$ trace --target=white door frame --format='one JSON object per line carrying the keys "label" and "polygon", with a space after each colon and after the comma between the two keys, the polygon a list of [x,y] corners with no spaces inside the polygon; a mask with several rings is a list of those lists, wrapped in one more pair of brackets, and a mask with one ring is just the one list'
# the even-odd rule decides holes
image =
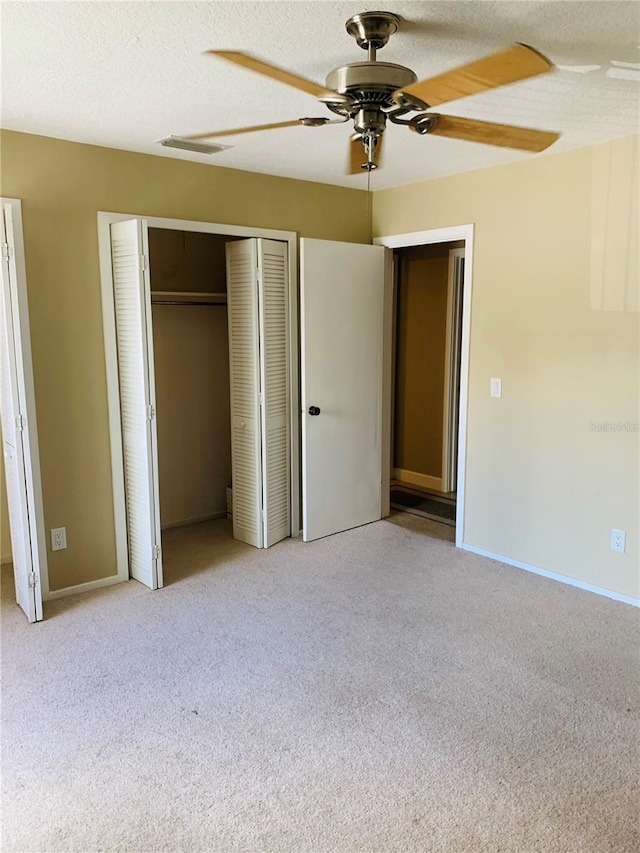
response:
{"label": "white door frame", "polygon": [[143,219],[149,228],[155,228],[213,234],[232,237],[263,238],[282,241],[288,243],[289,291],[289,334],[291,343],[289,362],[289,375],[291,394],[290,426],[291,448],[291,536],[298,536],[300,531],[299,437],[300,423],[298,342],[297,236],[295,232],[186,220],[155,217],[136,213],[117,213],[100,211],[97,216],[107,390],[116,547],[117,581],[125,581],[129,578],[124,476],[120,411],[120,397],[118,375],[113,279],[112,275],[110,227],[113,223],[134,219]]}
{"label": "white door frame", "polygon": [[[436,229],[377,237],[373,242],[391,249],[449,242],[464,240],[465,262],[462,319],[462,339],[460,369],[460,393],[458,439],[458,460],[455,541],[456,547],[463,547],[464,539],[464,526],[467,424],[469,359],[472,283],[474,224],[467,224]],[[386,409],[389,413],[383,425],[383,446],[391,444],[390,414],[393,403],[391,395],[391,388],[393,325],[393,311],[388,302],[384,322],[384,349],[385,357],[384,368],[386,379]],[[389,479],[390,472],[390,466],[383,472],[383,516],[389,513],[385,513],[384,494],[389,492],[389,483],[385,484],[384,478]]]}
{"label": "white door frame", "polygon": [[29,530],[23,530],[30,540],[25,543],[25,549],[32,554],[32,567],[40,584],[41,599],[36,595],[36,620],[42,619],[41,602],[51,598],[49,584],[38,437],[28,304],[26,266],[22,220],[21,200],[1,197],[0,204],[10,206],[13,235],[13,247],[15,270],[15,290],[18,305],[12,306],[12,320],[15,332],[14,343],[21,349],[15,365],[23,367],[18,372],[18,393],[26,420],[26,427],[22,432],[28,508],[29,507]]}
{"label": "white door frame", "polygon": [[450,464],[451,460],[451,440],[452,426],[451,422],[452,408],[452,385],[457,374],[458,387],[460,376],[460,364],[454,332],[458,327],[461,334],[461,315],[462,305],[459,301],[459,282],[455,276],[455,258],[464,260],[465,254],[464,248],[449,249],[448,256],[446,327],[445,354],[444,385],[442,460],[442,491],[447,492],[452,491],[451,486],[455,478],[451,476]]}

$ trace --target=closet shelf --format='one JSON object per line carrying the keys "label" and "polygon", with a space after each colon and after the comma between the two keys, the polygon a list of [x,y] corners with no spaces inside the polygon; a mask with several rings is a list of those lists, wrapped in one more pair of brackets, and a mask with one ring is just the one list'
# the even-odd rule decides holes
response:
{"label": "closet shelf", "polygon": [[161,304],[207,305],[226,305],[227,301],[227,293],[221,293],[170,291],[155,291],[151,290],[151,302]]}

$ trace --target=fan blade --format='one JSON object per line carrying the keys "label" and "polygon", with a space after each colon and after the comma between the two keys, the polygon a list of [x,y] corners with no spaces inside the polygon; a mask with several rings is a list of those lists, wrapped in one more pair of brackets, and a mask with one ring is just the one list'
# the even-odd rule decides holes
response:
{"label": "fan blade", "polygon": [[196,140],[255,132],[266,130],[297,126],[301,124],[300,119],[297,120],[251,126],[240,128],[209,132],[181,137],[188,140]]}
{"label": "fan blade", "polygon": [[[350,175],[357,174],[361,174],[366,171],[363,167],[367,159],[361,136],[359,134],[355,134],[350,137],[349,155],[349,159],[346,173]],[[380,168],[382,164],[382,155],[384,134],[378,137],[374,155],[374,159],[377,167]]]}
{"label": "fan blade", "polygon": [[209,50],[207,54],[219,57],[236,64],[306,92],[317,97],[327,93],[327,89],[312,81],[281,68],[272,65],[240,51],[227,51]]}
{"label": "fan blade", "polygon": [[538,130],[451,116],[438,115],[436,125],[428,132],[431,134],[473,142],[537,152],[543,151],[552,144],[560,137],[559,133]]}
{"label": "fan blade", "polygon": [[361,137],[357,134],[350,137],[349,146],[349,158],[347,168],[347,174],[351,175],[355,174],[359,174],[363,173],[362,164],[366,158]]}
{"label": "fan blade", "polygon": [[451,70],[441,75],[417,82],[401,90],[397,90],[419,98],[431,107],[463,97],[480,93],[494,88],[548,72],[554,67],[552,63],[534,49],[522,44],[517,44],[510,48],[466,65]]}

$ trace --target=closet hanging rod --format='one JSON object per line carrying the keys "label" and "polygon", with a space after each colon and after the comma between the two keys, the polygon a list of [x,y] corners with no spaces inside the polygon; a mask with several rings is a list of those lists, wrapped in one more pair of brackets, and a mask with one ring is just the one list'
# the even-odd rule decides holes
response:
{"label": "closet hanging rod", "polygon": [[185,305],[226,305],[227,301],[227,293],[221,293],[191,292],[155,291],[151,291],[151,302],[158,304]]}

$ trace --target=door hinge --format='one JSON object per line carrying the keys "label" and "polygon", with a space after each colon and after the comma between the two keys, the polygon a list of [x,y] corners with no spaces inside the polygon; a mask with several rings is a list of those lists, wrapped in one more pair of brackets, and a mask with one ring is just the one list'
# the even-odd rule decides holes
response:
{"label": "door hinge", "polygon": [[155,407],[151,405],[150,405],[148,406],[147,407],[147,418],[148,420],[152,420],[155,418],[156,414]]}
{"label": "door hinge", "polygon": [[12,254],[11,246],[7,243],[2,243],[2,257],[6,259],[7,259],[11,258]]}
{"label": "door hinge", "polygon": [[35,572],[32,571],[28,573],[28,584],[30,589],[35,589],[35,588],[37,584],[37,577]]}
{"label": "door hinge", "polygon": [[159,545],[154,545],[153,548],[153,557],[154,559],[158,559],[160,557],[161,553],[161,546]]}
{"label": "door hinge", "polygon": [[265,393],[261,392],[259,394],[259,406],[262,407],[264,406],[264,394]]}
{"label": "door hinge", "polygon": [[260,511],[261,521],[264,522],[265,518],[265,511],[263,510]]}
{"label": "door hinge", "polygon": [[21,432],[24,431],[26,424],[25,418],[20,415],[15,418],[16,430]]}
{"label": "door hinge", "polygon": [[147,264],[146,257],[143,253],[139,255],[140,263],[140,270],[143,272],[147,270]]}

